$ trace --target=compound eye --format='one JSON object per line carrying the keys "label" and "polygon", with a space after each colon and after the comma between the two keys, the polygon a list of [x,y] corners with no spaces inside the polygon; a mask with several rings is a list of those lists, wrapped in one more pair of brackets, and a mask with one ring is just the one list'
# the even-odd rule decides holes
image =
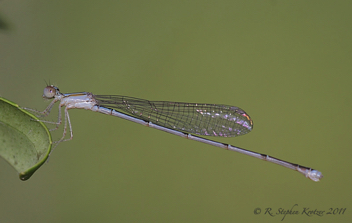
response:
{"label": "compound eye", "polygon": [[55,94],[56,96],[56,90],[57,90],[54,86],[50,85],[52,86],[47,86],[44,90],[43,97],[49,99],[54,98]]}

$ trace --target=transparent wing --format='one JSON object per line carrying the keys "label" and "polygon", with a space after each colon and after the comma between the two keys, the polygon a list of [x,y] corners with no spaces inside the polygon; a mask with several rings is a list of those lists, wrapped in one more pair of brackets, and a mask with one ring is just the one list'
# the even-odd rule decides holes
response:
{"label": "transparent wing", "polygon": [[231,137],[243,135],[251,131],[253,127],[253,122],[247,113],[241,109],[233,106],[212,104],[189,103],[161,101],[150,101],[131,97],[115,95],[93,95],[99,106],[110,108],[137,118],[168,128],[184,132],[200,135],[227,137]]}

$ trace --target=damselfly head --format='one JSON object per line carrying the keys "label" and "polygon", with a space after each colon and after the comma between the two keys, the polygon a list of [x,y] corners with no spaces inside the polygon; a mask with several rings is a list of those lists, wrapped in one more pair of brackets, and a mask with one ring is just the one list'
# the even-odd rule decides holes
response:
{"label": "damselfly head", "polygon": [[59,93],[59,89],[55,86],[51,85],[46,87],[45,87],[43,95],[43,98],[47,99],[51,99],[55,97],[55,95]]}

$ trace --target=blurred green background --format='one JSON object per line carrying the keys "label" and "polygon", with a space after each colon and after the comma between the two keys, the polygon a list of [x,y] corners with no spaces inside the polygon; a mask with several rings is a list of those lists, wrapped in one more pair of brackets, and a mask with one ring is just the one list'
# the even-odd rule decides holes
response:
{"label": "blurred green background", "polygon": [[[239,154],[178,137],[120,119],[84,110],[71,110],[70,115],[75,139],[60,144],[53,152],[48,163],[44,165],[26,183],[19,180],[16,171],[4,161],[0,159],[0,222],[250,222],[280,222],[285,215],[277,213],[279,209],[300,211],[298,215],[286,215],[284,222],[345,222],[351,219],[351,138],[352,28],[351,1],[170,1],[77,1],[2,0],[0,4],[0,95],[22,106],[42,110],[50,103],[41,98],[46,81],[56,85],[65,93],[87,91],[99,94],[118,94],[154,100],[162,100],[230,104],[244,109],[254,121],[254,129],[250,134],[236,138],[214,139],[320,170],[325,177],[317,184],[294,171]],[[323,216],[301,214],[304,209],[324,211]],[[325,214],[337,208],[346,208],[344,214]],[[53,133],[54,140],[61,136],[63,128]],[[56,121],[57,109],[48,119]],[[275,217],[264,212],[270,207]]]}

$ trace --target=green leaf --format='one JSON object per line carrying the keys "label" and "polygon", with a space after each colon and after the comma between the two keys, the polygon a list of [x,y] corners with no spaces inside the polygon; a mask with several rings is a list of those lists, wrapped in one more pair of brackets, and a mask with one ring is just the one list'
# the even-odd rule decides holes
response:
{"label": "green leaf", "polygon": [[2,157],[12,166],[18,171],[21,180],[28,180],[38,168],[45,163],[49,156],[51,149],[52,141],[50,132],[42,122],[34,121],[39,119],[25,110],[21,109],[17,104],[0,97],[0,156]]}

